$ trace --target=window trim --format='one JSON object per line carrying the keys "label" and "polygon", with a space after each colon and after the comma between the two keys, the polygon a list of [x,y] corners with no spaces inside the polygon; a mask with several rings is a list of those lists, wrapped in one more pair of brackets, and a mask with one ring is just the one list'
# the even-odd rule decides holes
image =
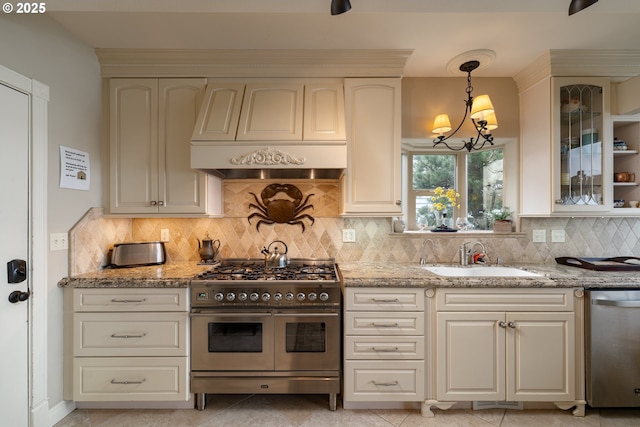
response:
{"label": "window trim", "polygon": [[[467,164],[467,151],[454,152],[446,150],[429,148],[417,149],[412,143],[412,149],[403,151],[403,180],[405,184],[403,189],[404,201],[404,206],[406,229],[410,231],[417,231],[415,208],[415,197],[412,186],[412,163],[414,155],[447,154],[456,156],[456,190],[462,195],[467,195],[467,182],[466,178]],[[519,197],[520,181],[518,173],[519,169],[518,146],[517,140],[505,140],[497,143],[492,147],[486,149],[503,148],[503,206],[507,206],[514,212],[513,217],[516,224],[516,232],[519,227],[517,217],[519,206]],[[467,212],[467,202],[466,197],[460,197],[459,202],[461,207],[454,212],[454,219],[458,212]],[[493,230],[483,230],[484,234]]]}

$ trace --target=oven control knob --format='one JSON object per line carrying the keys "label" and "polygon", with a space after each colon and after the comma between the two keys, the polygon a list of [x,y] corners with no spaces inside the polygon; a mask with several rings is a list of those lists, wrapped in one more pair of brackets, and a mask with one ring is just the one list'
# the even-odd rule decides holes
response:
{"label": "oven control knob", "polygon": [[234,301],[236,297],[234,293],[233,292],[229,292],[228,294],[227,292],[226,299],[229,301]]}
{"label": "oven control knob", "polygon": [[280,292],[276,292],[273,297],[275,301],[281,301],[282,299],[282,294]]}
{"label": "oven control knob", "polygon": [[269,301],[270,299],[270,294],[265,292],[266,293],[263,293],[261,297],[263,301]]}
{"label": "oven control knob", "polygon": [[224,294],[220,292],[219,292],[214,295],[215,302],[216,301],[220,302],[224,300]]}
{"label": "oven control knob", "polygon": [[309,301],[315,301],[317,298],[317,294],[314,292],[310,292],[312,293],[309,293],[308,297]]}
{"label": "oven control knob", "polygon": [[323,301],[327,301],[329,298],[329,296],[327,292],[322,292],[320,295],[320,300]]}
{"label": "oven control knob", "polygon": [[250,294],[249,299],[254,302],[258,301],[259,297],[259,294],[255,292],[254,292]]}
{"label": "oven control knob", "polygon": [[305,295],[303,292],[301,292],[297,294],[297,297],[296,295],[298,301],[304,301],[306,296]]}
{"label": "oven control knob", "polygon": [[288,301],[293,301],[294,297],[294,294],[291,292],[287,292],[285,295],[285,299]]}
{"label": "oven control knob", "polygon": [[247,293],[243,292],[240,292],[238,295],[238,300],[241,301],[246,301],[248,297]]}

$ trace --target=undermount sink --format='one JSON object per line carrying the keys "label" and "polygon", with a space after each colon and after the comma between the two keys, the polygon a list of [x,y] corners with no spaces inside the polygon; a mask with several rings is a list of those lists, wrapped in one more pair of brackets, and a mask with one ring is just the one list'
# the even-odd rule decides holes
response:
{"label": "undermount sink", "polygon": [[495,266],[430,266],[424,268],[429,271],[440,276],[455,277],[542,277],[542,274],[540,274],[513,267]]}

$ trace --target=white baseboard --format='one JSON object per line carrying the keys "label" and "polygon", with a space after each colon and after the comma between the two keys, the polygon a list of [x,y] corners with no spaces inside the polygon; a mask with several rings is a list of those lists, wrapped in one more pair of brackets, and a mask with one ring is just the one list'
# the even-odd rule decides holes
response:
{"label": "white baseboard", "polygon": [[[56,424],[76,409],[75,402],[69,401],[63,401],[51,408],[47,411],[46,424],[39,424],[33,423],[31,427],[50,427]],[[35,416],[34,419],[35,422]]]}

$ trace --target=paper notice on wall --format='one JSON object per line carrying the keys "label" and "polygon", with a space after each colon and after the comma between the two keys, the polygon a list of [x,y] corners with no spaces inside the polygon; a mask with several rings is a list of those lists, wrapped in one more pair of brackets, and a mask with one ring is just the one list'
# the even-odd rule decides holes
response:
{"label": "paper notice on wall", "polygon": [[60,187],[79,190],[89,190],[90,184],[90,160],[89,153],[60,145],[61,172],[60,179]]}

